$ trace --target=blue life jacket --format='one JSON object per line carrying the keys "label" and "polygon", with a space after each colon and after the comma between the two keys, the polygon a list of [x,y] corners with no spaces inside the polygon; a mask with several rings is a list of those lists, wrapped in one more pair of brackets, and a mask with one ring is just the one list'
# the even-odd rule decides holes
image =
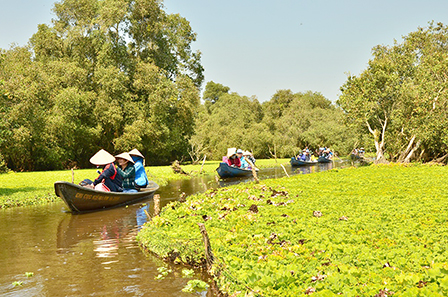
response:
{"label": "blue life jacket", "polygon": [[143,158],[142,158],[138,156],[131,156],[135,163],[134,162],[135,174],[135,183],[140,187],[146,187],[146,186],[148,183],[148,179],[146,174],[145,169],[143,165]]}

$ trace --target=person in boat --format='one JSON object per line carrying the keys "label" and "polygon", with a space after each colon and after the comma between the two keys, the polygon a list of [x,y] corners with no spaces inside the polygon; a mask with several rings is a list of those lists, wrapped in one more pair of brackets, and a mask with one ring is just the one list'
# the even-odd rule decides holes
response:
{"label": "person in boat", "polygon": [[141,188],[145,188],[148,184],[149,183],[146,172],[145,173],[144,162],[144,156],[136,149],[134,149],[129,152],[129,154],[134,162],[135,174],[135,185],[137,189]]}
{"label": "person in boat", "polygon": [[300,161],[306,161],[306,155],[303,151],[303,153],[299,155],[297,159]]}
{"label": "person in boat", "polygon": [[236,153],[238,153],[237,152],[236,148],[228,148],[227,153],[227,155],[225,159],[223,157],[223,161],[225,160],[229,166],[237,167],[241,167],[241,162]]}
{"label": "person in boat", "polygon": [[244,151],[240,149],[237,150],[237,155],[240,160],[241,165],[240,168],[244,169],[248,169],[249,167],[249,163],[247,161],[246,157],[244,155]]}
{"label": "person in boat", "polygon": [[325,149],[326,148],[321,147],[319,148],[318,157],[323,157]]}
{"label": "person in boat", "polygon": [[243,154],[243,155],[246,159],[250,160],[251,163],[255,165],[256,160],[253,155],[250,151],[245,151]]}
{"label": "person in boat", "polygon": [[134,162],[132,158],[129,153],[125,152],[115,156],[117,161],[118,165],[117,169],[120,176],[122,177],[123,181],[123,192],[131,193],[134,192],[138,192],[135,186],[135,173]]}
{"label": "person in boat", "polygon": [[310,154],[310,152],[308,148],[306,148],[305,151],[305,161],[309,162],[311,157]]}
{"label": "person in boat", "polygon": [[363,158],[364,157],[365,151],[363,147],[361,147],[358,152],[359,156],[359,157]]}
{"label": "person in boat", "polygon": [[333,153],[330,149],[330,148],[325,147],[322,154],[322,157],[324,157],[328,159],[332,159],[333,155]]}
{"label": "person in boat", "polygon": [[245,169],[247,169],[249,167],[249,163],[247,161],[244,157],[243,155],[244,151],[242,149],[238,149],[236,153],[238,158],[239,158],[240,162],[240,168]]}
{"label": "person in boat", "polygon": [[299,155],[297,155],[296,159],[300,161],[307,161],[307,156],[305,148]]}
{"label": "person in boat", "polygon": [[115,157],[103,149],[102,149],[95,154],[95,155],[91,157],[90,162],[98,168],[102,168],[102,171],[98,177],[93,182],[87,179],[81,182],[82,185],[93,189],[99,186],[108,187],[101,190],[117,192],[123,192],[122,183],[122,177],[118,173],[118,171],[114,164]]}

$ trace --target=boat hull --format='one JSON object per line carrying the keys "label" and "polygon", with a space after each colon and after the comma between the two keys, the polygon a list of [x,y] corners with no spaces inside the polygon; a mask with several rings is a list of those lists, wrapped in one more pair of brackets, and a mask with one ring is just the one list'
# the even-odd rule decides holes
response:
{"label": "boat hull", "polygon": [[56,195],[62,199],[73,213],[78,213],[102,210],[121,206],[134,203],[140,200],[152,198],[155,192],[160,187],[155,183],[151,182],[147,187],[136,193],[110,192],[99,191],[63,181],[54,182],[55,191]]}
{"label": "boat hull", "polygon": [[319,163],[328,163],[332,162],[332,160],[324,157],[319,157],[318,160]]}
{"label": "boat hull", "polygon": [[221,162],[218,168],[216,169],[218,174],[221,178],[238,177],[251,176],[252,174],[252,170],[244,169],[239,168],[230,166],[226,163],[225,162]]}
{"label": "boat hull", "polygon": [[297,160],[296,158],[292,157],[290,161],[291,166],[298,166],[315,165],[318,163],[315,161],[305,161]]}

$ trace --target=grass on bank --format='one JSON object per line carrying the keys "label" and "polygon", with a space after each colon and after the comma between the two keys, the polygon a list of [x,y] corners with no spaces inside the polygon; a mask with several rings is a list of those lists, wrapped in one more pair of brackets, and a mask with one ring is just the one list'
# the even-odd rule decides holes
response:
{"label": "grass on bank", "polygon": [[[72,174],[70,170],[64,170],[62,171],[17,172],[12,172],[0,174],[0,209],[12,207],[43,204],[59,200],[54,193],[54,181],[72,181]],[[153,180],[162,186],[167,184],[171,180],[191,178],[192,177],[173,173],[171,166],[147,166],[146,169],[149,179]],[[79,183],[83,179],[88,178],[92,180],[98,176],[97,169],[80,169],[74,171],[75,183]],[[206,161],[203,170],[203,174],[216,174],[216,169],[219,165],[219,161]],[[264,160],[258,160],[257,164],[260,168],[272,166],[287,162],[287,159],[279,159],[277,164],[274,159],[268,159]],[[198,175],[201,168],[201,164],[197,165],[190,165],[182,166],[183,169],[192,176]]]}
{"label": "grass on bank", "polygon": [[352,168],[264,181],[260,184],[242,184],[189,197],[186,203],[175,202],[165,207],[160,216],[147,223],[138,236],[138,240],[149,250],[163,257],[176,257],[175,262],[195,263],[201,262],[204,256],[202,240],[197,223],[205,223],[215,258],[214,271],[219,288],[231,295],[240,292],[237,296],[304,296],[308,294],[315,296],[391,296],[448,296],[448,193],[446,187],[448,176],[448,168],[422,165],[405,167],[393,164],[386,166],[373,166],[361,168]]}

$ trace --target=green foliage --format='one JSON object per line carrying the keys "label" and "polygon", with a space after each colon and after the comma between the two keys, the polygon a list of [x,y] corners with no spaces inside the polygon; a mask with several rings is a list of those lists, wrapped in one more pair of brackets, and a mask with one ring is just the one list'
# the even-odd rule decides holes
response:
{"label": "green foliage", "polygon": [[252,137],[257,137],[257,131],[252,130],[253,126],[261,121],[262,117],[262,113],[261,106],[256,98],[250,98],[233,93],[227,93],[223,92],[215,103],[209,106],[209,113],[205,112],[201,113],[196,122],[196,127],[194,139],[191,144],[201,148],[206,148],[202,152],[207,154],[208,158],[219,160],[227,151],[227,147],[239,147],[251,150],[257,150],[261,144],[257,143],[253,143],[250,139]]}
{"label": "green foliage", "polygon": [[314,150],[325,146],[330,147],[341,154],[346,155],[350,152],[355,141],[352,132],[343,125],[342,120],[342,114],[341,110],[337,108],[327,99],[319,93],[310,92],[293,94],[290,90],[281,90],[274,95],[271,100],[263,104],[265,112],[265,117],[263,121],[269,126],[274,136],[271,151],[275,149],[277,154],[284,157],[294,155],[298,153],[300,148],[307,146]]}
{"label": "green foliage", "polygon": [[347,154],[351,151],[356,140],[353,133],[342,124],[342,111],[320,94],[310,92],[293,94],[290,90],[281,90],[272,96],[271,100],[260,105],[255,97],[250,98],[233,93],[229,93],[229,88],[213,82],[209,82],[204,93],[205,105],[205,110],[200,113],[196,121],[195,132],[190,141],[190,155],[193,161],[199,161],[201,155],[205,154],[214,159],[220,159],[228,147],[237,147],[252,151],[256,158],[277,157],[289,157],[298,153],[300,149],[307,146],[313,149],[324,146],[331,147],[343,155]]}
{"label": "green foliage", "polygon": [[167,275],[168,277],[168,274],[172,272],[172,270],[165,267],[159,267],[158,269],[157,267],[157,271],[160,273],[155,277],[154,278],[154,279],[159,280],[164,279]]}
{"label": "green foliage", "polygon": [[194,275],[194,270],[192,269],[183,269],[182,272],[182,276],[185,277],[193,277]]}
{"label": "green foliage", "polygon": [[382,159],[384,154],[388,155],[390,160],[402,162],[418,159],[425,161],[430,161],[446,154],[448,143],[445,131],[448,127],[447,112],[448,103],[446,75],[448,74],[448,28],[440,23],[436,24],[430,23],[427,28],[420,28],[404,37],[402,43],[395,42],[394,46],[377,46],[373,48],[373,59],[369,61],[367,69],[358,76],[349,76],[346,82],[341,88],[342,94],[337,102],[345,112],[346,122],[356,130],[362,133],[370,133],[375,143],[377,154],[377,159]]}
{"label": "green foliage", "polygon": [[23,284],[23,282],[21,281],[15,281],[11,284],[14,286],[22,286]]}
{"label": "green foliage", "polygon": [[207,290],[207,289],[209,286],[206,282],[199,280],[189,280],[187,284],[182,290],[183,292],[192,293],[199,292]]}
{"label": "green foliage", "polygon": [[110,1],[90,0],[77,1],[65,0],[54,4],[55,16],[52,25],[38,25],[38,31],[31,37],[28,47],[15,47],[0,53],[0,150],[7,164],[14,170],[42,170],[89,166],[88,159],[101,147],[113,153],[136,148],[144,154],[149,162],[161,164],[186,155],[199,103],[199,89],[203,80],[203,69],[200,63],[200,53],[192,51],[190,45],[197,39],[188,21],[180,16],[167,14],[164,10],[162,0],[114,0]]}
{"label": "green foliage", "polygon": [[209,111],[210,113],[210,106],[218,101],[221,96],[225,94],[229,94],[230,88],[221,84],[213,82],[214,81],[209,81],[206,85],[203,95],[203,99],[205,102],[205,107],[208,113]]}
{"label": "green foliage", "polygon": [[448,223],[444,215],[448,210],[447,197],[444,181],[448,178],[448,173],[443,166],[401,166],[394,164],[388,165],[346,169],[265,181],[263,185],[240,185],[189,197],[185,203],[175,202],[164,208],[160,217],[146,225],[138,234],[138,240],[151,250],[163,257],[175,257],[177,262],[204,264],[204,248],[197,223],[205,223],[215,258],[213,269],[220,289],[230,294],[241,291],[242,295],[259,293],[263,296],[302,296],[314,290],[317,296],[332,296],[336,294],[347,296],[373,296],[382,292],[394,291],[396,296],[442,296],[448,294],[448,260],[445,250],[448,239]]}
{"label": "green foliage", "polygon": [[8,167],[7,166],[2,155],[0,153],[0,174],[3,173],[5,173],[9,171]]}
{"label": "green foliage", "polygon": [[34,275],[34,273],[32,272],[25,272],[25,276],[28,277],[33,277]]}

